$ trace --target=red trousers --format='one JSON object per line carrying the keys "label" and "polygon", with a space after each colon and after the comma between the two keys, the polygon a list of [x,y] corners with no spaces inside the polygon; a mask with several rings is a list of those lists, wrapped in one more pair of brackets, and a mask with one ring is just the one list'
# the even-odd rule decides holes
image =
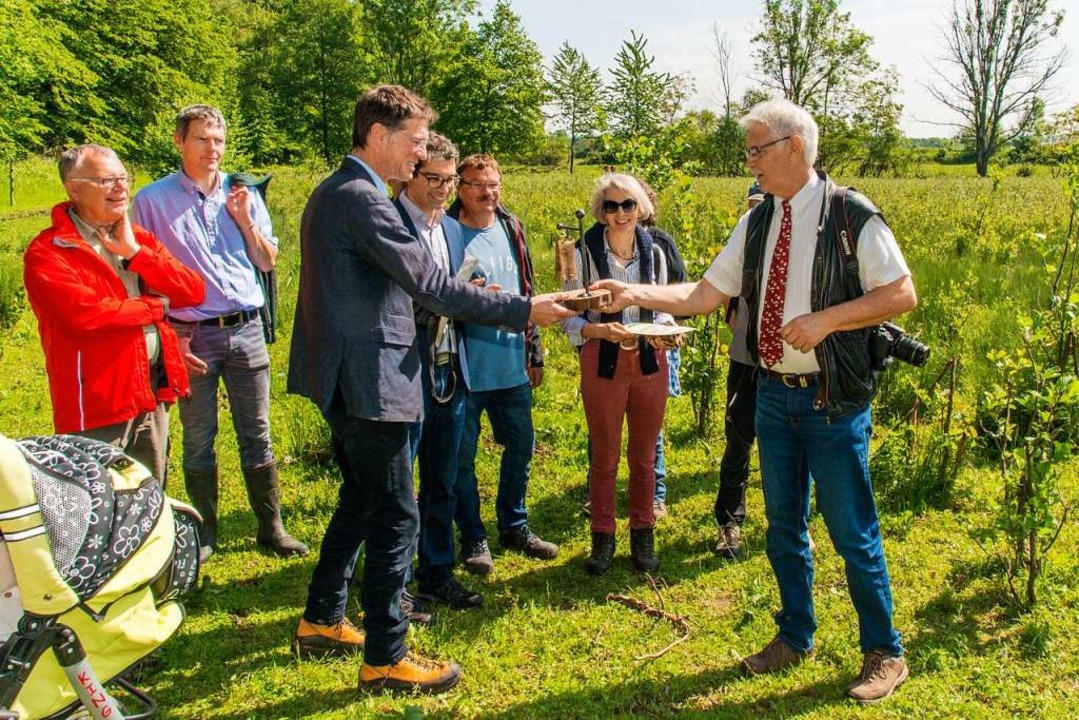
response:
{"label": "red trousers", "polygon": [[653,512],[655,445],[662,426],[668,390],[668,373],[666,353],[656,352],[658,372],[643,376],[640,366],[640,351],[620,349],[614,377],[607,380],[597,375],[600,341],[593,340],[586,343],[580,352],[582,397],[592,446],[589,485],[591,531],[611,534],[615,533],[616,501],[616,482],[621,450],[623,419],[628,426],[627,458],[629,470],[630,527],[634,529],[646,528],[654,526]]}

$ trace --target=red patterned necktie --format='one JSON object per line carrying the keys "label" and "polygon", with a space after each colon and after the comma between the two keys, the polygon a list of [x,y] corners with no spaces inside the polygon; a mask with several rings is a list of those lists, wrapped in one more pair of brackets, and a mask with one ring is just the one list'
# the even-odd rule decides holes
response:
{"label": "red patterned necktie", "polygon": [[759,355],[766,367],[771,368],[783,357],[783,343],[780,332],[782,326],[786,294],[792,225],[791,210],[789,201],[782,201],[783,214],[779,236],[772,257],[766,289],[759,336]]}

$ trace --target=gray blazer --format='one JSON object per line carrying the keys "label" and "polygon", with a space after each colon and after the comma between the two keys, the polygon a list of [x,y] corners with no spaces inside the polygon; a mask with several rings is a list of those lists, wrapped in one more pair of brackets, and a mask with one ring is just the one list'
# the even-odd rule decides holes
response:
{"label": "gray blazer", "polygon": [[414,422],[423,418],[419,349],[417,345],[412,300],[433,312],[463,321],[500,326],[519,331],[525,329],[530,311],[529,299],[504,293],[493,293],[456,280],[439,269],[428,251],[408,232],[392,202],[379,191],[372,178],[358,161],[347,157],[340,168],[315,188],[302,217],[300,286],[293,328],[287,391],[310,398],[326,415],[336,395],[350,416],[389,422]]}

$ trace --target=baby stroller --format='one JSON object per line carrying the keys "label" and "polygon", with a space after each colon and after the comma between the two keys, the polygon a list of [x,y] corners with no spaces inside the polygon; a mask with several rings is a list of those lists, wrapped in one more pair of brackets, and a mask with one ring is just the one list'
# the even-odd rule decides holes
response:
{"label": "baby stroller", "polygon": [[[120,676],[162,644],[178,629],[185,615],[177,598],[195,584],[198,574],[198,515],[191,508],[165,496],[160,485],[143,466],[110,445],[76,436],[29,437],[16,442],[0,436],[0,643],[0,718],[64,718],[83,708],[83,715],[96,719],[147,718],[156,715],[156,703]],[[115,680],[142,707],[140,714],[126,714],[102,684]]]}

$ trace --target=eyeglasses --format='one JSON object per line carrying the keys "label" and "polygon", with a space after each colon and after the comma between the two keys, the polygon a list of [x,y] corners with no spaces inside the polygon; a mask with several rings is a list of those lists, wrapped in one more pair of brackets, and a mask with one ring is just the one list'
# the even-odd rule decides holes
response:
{"label": "eyeglasses", "polygon": [[759,145],[746,147],[744,151],[747,160],[759,157],[767,148],[784,141],[791,139],[792,135],[790,135]]}
{"label": "eyeglasses", "polygon": [[444,176],[434,173],[418,171],[418,175],[422,176],[426,180],[428,188],[439,188],[446,186],[452,187],[456,185],[459,179],[457,175]]}
{"label": "eyeglasses", "polygon": [[134,181],[134,177],[130,175],[125,175],[121,176],[111,176],[98,178],[96,177],[72,177],[67,179],[94,183],[103,188],[114,188],[123,185],[128,186]]}
{"label": "eyeglasses", "polygon": [[474,188],[478,190],[485,190],[493,192],[500,190],[501,186],[500,182],[483,183],[479,182],[460,180],[459,184],[463,186]]}
{"label": "eyeglasses", "polygon": [[429,138],[425,136],[415,136],[405,135],[403,131],[397,131],[392,134],[402,134],[411,144],[415,149],[426,149]]}
{"label": "eyeglasses", "polygon": [[604,200],[602,203],[602,210],[604,214],[615,214],[620,209],[626,213],[630,213],[637,209],[639,203],[634,199],[628,198],[620,202],[612,200]]}

